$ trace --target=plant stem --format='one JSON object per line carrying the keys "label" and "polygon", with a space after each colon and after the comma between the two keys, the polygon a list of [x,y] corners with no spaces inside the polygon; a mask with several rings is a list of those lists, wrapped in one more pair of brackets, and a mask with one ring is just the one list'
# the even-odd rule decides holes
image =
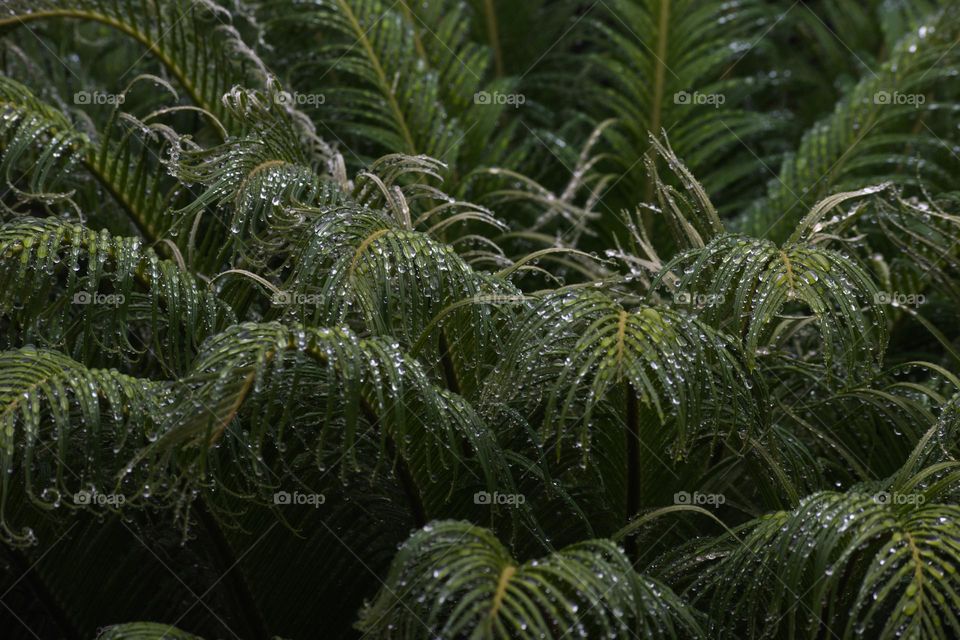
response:
{"label": "plant stem", "polygon": [[[649,131],[655,136],[660,136],[660,129],[662,125],[662,111],[665,89],[666,73],[668,69],[665,60],[667,56],[670,12],[670,0],[661,0],[659,9],[654,83],[652,99]],[[655,186],[652,176],[647,178],[644,188],[643,201],[650,203],[653,199]],[[649,212],[644,217],[644,225],[648,232],[652,232],[653,218]]]}
{"label": "plant stem", "polygon": [[499,78],[504,76],[504,68],[502,52],[499,40],[499,31],[497,22],[496,11],[493,0],[485,0],[485,10],[489,42],[494,54],[496,77]]}
{"label": "plant stem", "polygon": [[[639,408],[635,392],[631,386],[626,384],[626,427],[625,431],[627,460],[626,465],[626,517],[628,521],[639,511],[641,486],[640,477],[640,445],[639,420]],[[628,553],[632,559],[636,560],[636,542],[628,544]]]}
{"label": "plant stem", "polygon": [[260,611],[244,577],[233,549],[223,532],[217,519],[207,508],[205,500],[201,498],[195,502],[195,513],[200,524],[206,530],[213,553],[213,562],[227,587],[227,591],[239,618],[245,626],[247,631],[246,638],[266,638],[271,637],[267,630],[265,622],[261,616]]}
{"label": "plant stem", "polygon": [[457,378],[454,366],[449,354],[449,345],[445,332],[441,327],[440,331],[439,346],[444,376],[448,389],[454,393],[461,394],[460,384]]}
{"label": "plant stem", "polygon": [[[414,477],[407,464],[397,447],[394,438],[389,434],[385,434],[385,444],[387,453],[394,462],[394,469],[410,509],[416,528],[421,528],[427,524],[428,520],[424,503]],[[361,409],[371,425],[377,424],[379,419],[370,403],[365,398],[361,400]]]}
{"label": "plant stem", "polygon": [[421,496],[412,474],[404,459],[397,449],[393,437],[387,436],[386,445],[388,453],[395,461],[395,471],[404,493],[411,511],[416,528],[421,528],[427,524],[428,520],[425,507]]}

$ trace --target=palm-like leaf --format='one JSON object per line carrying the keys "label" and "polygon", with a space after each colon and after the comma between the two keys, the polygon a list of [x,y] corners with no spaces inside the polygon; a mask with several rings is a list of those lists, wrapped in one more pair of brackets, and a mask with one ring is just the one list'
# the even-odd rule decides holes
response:
{"label": "palm-like leaf", "polygon": [[[404,356],[396,344],[379,338],[360,340],[346,329],[318,329],[253,323],[236,326],[212,339],[201,353],[193,373],[182,381],[189,402],[172,413],[165,434],[139,458],[163,460],[175,450],[186,474],[196,479],[211,470],[221,482],[244,494],[273,493],[284,476],[296,476],[312,468],[325,471],[326,460],[335,459],[342,475],[361,470],[357,446],[363,438],[379,443],[380,460],[397,469],[413,518],[421,521],[446,503],[455,490],[493,489],[512,485],[512,475],[490,431],[467,403],[430,383],[419,363]],[[238,431],[233,422],[241,415],[247,428]],[[454,485],[439,482],[441,477],[453,478]],[[309,390],[309,403],[302,403],[304,390]]]}
{"label": "palm-like leaf", "polygon": [[147,0],[121,4],[104,0],[12,0],[6,3],[7,12],[0,20],[0,26],[24,26],[35,20],[71,19],[99,23],[115,29],[142,44],[182,86],[196,105],[221,121],[229,123],[229,115],[219,99],[235,84],[251,81],[254,86],[266,84],[267,76],[263,64],[252,50],[245,45],[232,25],[230,12],[210,0],[159,2]]}
{"label": "palm-like leaf", "polygon": [[591,637],[613,637],[630,633],[643,637],[702,637],[697,617],[668,587],[635,573],[622,551],[609,541],[597,540],[575,544],[540,560],[519,564],[489,531],[462,522],[446,521],[433,523],[411,537],[399,551],[381,595],[363,612],[358,628],[374,637],[396,638],[468,637],[473,639]]}
{"label": "palm-like leaf", "polygon": [[721,637],[736,637],[745,632],[758,637],[774,637],[783,628],[793,628],[802,636],[814,638],[825,625],[848,637],[870,636],[879,638],[912,637],[947,638],[960,633],[957,564],[960,560],[960,533],[955,526],[960,512],[953,504],[922,503],[925,495],[936,496],[935,488],[925,493],[921,487],[866,488],[847,494],[824,492],[807,497],[795,511],[775,513],[752,522],[718,543],[702,545],[687,567],[702,572],[692,589],[710,602],[709,606]]}
{"label": "palm-like leaf", "polygon": [[155,623],[128,623],[104,628],[101,634],[97,636],[97,640],[201,640],[196,636],[182,631],[170,625]]}
{"label": "palm-like leaf", "polygon": [[[773,18],[759,2],[685,2],[620,0],[603,4],[592,17],[596,43],[602,54],[596,57],[599,85],[593,94],[599,102],[592,110],[606,117],[616,117],[619,123],[607,131],[623,180],[617,182],[627,198],[631,192],[649,202],[654,193],[654,183],[644,175],[643,156],[649,148],[648,135],[668,129],[678,151],[715,194],[758,171],[757,160],[742,144],[775,126],[773,119],[745,108],[751,94],[764,88],[764,78],[741,75],[737,67],[754,46],[764,47],[760,34],[773,26]],[[637,76],[648,78],[649,82],[631,82]]]}
{"label": "palm-like leaf", "polygon": [[87,140],[61,112],[38,99],[17,81],[0,76],[0,103],[4,116],[0,125],[0,168],[6,188],[19,191],[16,185],[23,182],[24,176],[29,175],[29,193],[19,193],[21,198],[30,198],[52,200],[67,195],[48,192],[52,187],[51,183],[57,178],[71,160],[76,161],[78,151],[86,146]]}
{"label": "palm-like leaf", "polygon": [[811,237],[826,213],[844,201],[877,189],[835,195],[815,206],[787,243],[778,247],[774,242],[735,235],[719,235],[702,248],[684,252],[664,266],[654,285],[669,279],[672,283],[674,300],[681,304],[704,307],[703,316],[709,323],[723,327],[743,339],[748,363],[753,366],[761,349],[768,351],[773,342],[790,338],[807,324],[807,317],[791,318],[784,312],[799,303],[812,313],[824,342],[824,356],[829,363],[843,364],[848,374],[856,377],[870,372],[873,362],[880,363],[886,346],[887,334],[886,313],[883,306],[875,304],[880,290],[863,266],[848,255],[817,246]]}
{"label": "palm-like leaf", "polygon": [[[838,102],[833,113],[816,124],[805,134],[797,152],[785,161],[776,179],[771,182],[769,195],[744,214],[737,224],[754,235],[782,240],[800,219],[804,210],[829,194],[892,180],[905,185],[915,184],[917,180],[940,186],[947,184],[956,159],[949,153],[943,154],[936,152],[950,136],[946,131],[950,118],[939,118],[940,114],[955,110],[957,97],[949,80],[956,72],[958,54],[954,46],[960,26],[956,10],[948,9],[935,16],[915,31],[904,36],[883,66],[872,70]],[[918,163],[916,156],[922,149],[924,161]]]}
{"label": "palm-like leaf", "polygon": [[[738,393],[746,378],[734,354],[727,349],[730,341],[688,315],[645,304],[631,309],[600,293],[575,291],[553,293],[534,305],[520,323],[520,329],[506,349],[506,357],[500,369],[493,375],[489,391],[492,401],[519,400],[528,412],[536,402],[545,401],[544,430],[562,432],[572,427],[579,433],[580,445],[588,445],[591,420],[594,410],[618,387],[628,384],[627,401],[637,400],[651,408],[661,421],[674,418],[677,453],[685,452],[696,427],[702,426],[702,409],[708,405],[742,418],[751,415],[752,397]],[[715,413],[716,424],[725,419]]]}
{"label": "palm-like leaf", "polygon": [[[153,250],[142,248],[140,238],[115,237],[49,218],[41,220],[25,219],[0,227],[0,280],[3,284],[2,310],[11,323],[10,336],[37,336],[53,344],[62,344],[88,362],[104,345],[112,350],[131,354],[147,347],[156,361],[169,368],[182,370],[190,359],[186,354],[194,351],[205,336],[226,325],[233,311],[175,263],[159,259]],[[140,343],[131,344],[130,327],[138,323],[152,332],[140,336]],[[97,310],[78,318],[79,310]],[[96,331],[94,322],[102,323]]]}
{"label": "palm-like leaf", "polygon": [[[116,492],[123,467],[149,440],[156,440],[163,426],[168,385],[132,378],[110,370],[89,370],[57,352],[27,348],[0,353],[0,431],[2,435],[3,503],[8,504],[14,487],[25,492],[34,505],[44,509],[97,507],[96,499],[76,500],[78,493],[85,492],[88,497]],[[4,542],[20,544],[33,542],[33,532],[12,529],[5,513],[1,513]]]}

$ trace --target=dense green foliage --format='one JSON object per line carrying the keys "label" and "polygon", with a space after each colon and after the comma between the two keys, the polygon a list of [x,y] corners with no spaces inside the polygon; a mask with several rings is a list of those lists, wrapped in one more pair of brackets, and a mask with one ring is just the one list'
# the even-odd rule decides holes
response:
{"label": "dense green foliage", "polygon": [[0,0],[0,634],[5,638],[473,638],[782,638],[960,638],[960,191],[960,8],[932,0],[224,0]]}

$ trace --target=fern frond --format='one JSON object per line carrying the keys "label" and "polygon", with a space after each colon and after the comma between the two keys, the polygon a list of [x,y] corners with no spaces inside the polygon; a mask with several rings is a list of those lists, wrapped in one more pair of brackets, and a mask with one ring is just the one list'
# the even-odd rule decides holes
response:
{"label": "fern frond", "polygon": [[[522,299],[517,289],[504,280],[474,271],[449,245],[439,243],[426,234],[409,229],[380,212],[350,204],[325,213],[313,210],[303,212],[319,221],[305,234],[295,257],[295,266],[283,294],[315,303],[282,307],[278,310],[320,324],[339,324],[358,312],[369,330],[376,335],[394,336],[407,348],[415,349],[422,360],[440,368],[448,364],[448,387],[469,397],[479,384],[477,379],[482,367],[489,365],[500,342],[493,320],[498,310],[508,311]],[[450,374],[459,381],[451,383]]]}
{"label": "fern frond", "polygon": [[324,111],[356,135],[376,144],[380,149],[413,155],[424,154],[443,159],[458,141],[458,125],[448,119],[441,100],[438,77],[414,72],[415,66],[426,61],[414,55],[419,37],[414,26],[403,17],[399,7],[387,5],[379,0],[338,0],[334,2],[312,5],[308,11],[298,10],[287,18],[280,18],[280,26],[286,20],[295,20],[298,27],[308,25],[328,34],[328,39],[320,49],[320,57],[312,67],[320,78],[327,77],[332,66],[352,80],[349,84],[319,88],[314,92],[324,95]]}
{"label": "fern frond", "polygon": [[881,486],[843,494],[825,491],[805,498],[794,511],[775,513],[748,523],[720,542],[701,545],[690,569],[705,562],[692,590],[709,603],[711,615],[720,637],[739,637],[744,632],[756,637],[775,637],[786,627],[813,638],[824,625],[843,633],[843,639],[868,635],[883,640],[902,637],[947,638],[959,635],[960,583],[955,569],[960,561],[960,510],[956,505],[925,503],[922,488],[903,493]]}
{"label": "fern frond", "polygon": [[[770,241],[726,234],[717,237],[704,247],[684,252],[664,266],[654,283],[656,287],[669,278],[673,281],[673,299],[680,305],[702,307],[701,315],[705,321],[742,337],[748,365],[756,367],[757,355],[804,329],[812,319],[823,340],[823,356],[830,365],[842,365],[852,377],[867,375],[881,363],[888,336],[885,306],[876,303],[880,290],[867,272],[854,257],[815,245],[799,237],[780,247]],[[813,316],[790,314],[807,309]]]}
{"label": "fern frond", "polygon": [[[12,491],[23,491],[33,505],[45,510],[90,508],[103,510],[105,504],[97,501],[98,495],[137,491],[132,474],[127,476],[128,484],[121,486],[119,478],[127,462],[144,446],[158,437],[163,426],[167,402],[172,402],[169,385],[125,376],[113,370],[88,369],[57,352],[25,347],[18,350],[0,352],[0,467],[3,471],[2,489],[4,506],[10,501]],[[34,543],[32,530],[18,531],[12,528],[5,508],[0,514],[3,542],[16,545]],[[123,507],[125,500],[108,502],[115,507]]]}
{"label": "fern frond", "polygon": [[138,622],[114,625],[104,628],[101,633],[97,636],[97,640],[203,640],[199,637],[188,633],[167,624],[143,622]]}
{"label": "fern frond", "polygon": [[229,115],[219,99],[235,85],[265,86],[268,75],[262,62],[242,40],[231,22],[231,13],[211,0],[157,2],[145,0],[122,4],[106,0],[11,0],[5,4],[6,14],[0,18],[0,27],[28,25],[35,20],[67,19],[98,23],[116,30],[132,38],[147,49],[181,85],[197,106],[211,114],[222,123],[229,123]]}
{"label": "fern frond", "polygon": [[452,235],[449,230],[451,226],[480,223],[501,231],[507,228],[489,209],[471,203],[458,201],[436,186],[430,184],[430,180],[443,181],[442,174],[448,168],[445,164],[427,156],[412,157],[399,154],[391,154],[375,160],[368,169],[360,173],[354,181],[353,198],[361,206],[385,210],[401,225],[409,229],[418,228],[439,239],[445,239]]}
{"label": "fern frond", "polygon": [[[954,46],[960,35],[960,14],[953,8],[944,10],[901,40],[884,65],[871,71],[838,102],[832,114],[817,123],[805,134],[795,155],[788,157],[770,186],[768,196],[742,215],[737,227],[756,236],[782,240],[799,220],[804,210],[830,193],[860,188],[866,185],[892,181],[900,185],[916,185],[918,180],[934,188],[950,186],[949,176],[957,169],[951,152],[937,153],[951,134],[946,133],[952,119],[941,116],[957,110],[957,96],[952,89],[952,80],[960,64],[960,55]],[[922,152],[923,162],[916,158]]]}
{"label": "fern frond", "polygon": [[654,194],[654,183],[644,175],[643,157],[649,148],[648,135],[668,130],[680,156],[684,157],[712,193],[719,193],[758,170],[758,160],[743,147],[744,142],[774,128],[774,119],[747,107],[747,100],[765,85],[763,78],[738,75],[734,68],[753,46],[765,47],[760,36],[772,25],[768,9],[759,2],[688,1],[619,0],[605,4],[589,20],[591,27],[589,36],[601,53],[592,58],[598,73],[587,100],[594,102],[589,108],[601,118],[615,117],[619,122],[606,132],[622,177],[617,201],[633,206],[638,198],[649,202]]}
{"label": "fern frond", "polygon": [[463,637],[475,639],[513,638],[610,637],[633,634],[639,637],[702,638],[698,617],[666,586],[635,573],[625,554],[610,541],[596,540],[578,543],[538,560],[520,564],[489,531],[458,521],[435,521],[412,536],[399,550],[381,593],[362,613],[357,628],[374,638],[406,638]]}
{"label": "fern frond", "polygon": [[[201,195],[176,212],[189,225],[196,226],[198,217],[209,207],[225,217],[225,222],[210,222],[205,227],[199,252],[208,268],[220,265],[226,258],[252,240],[259,252],[278,249],[283,243],[277,238],[290,233],[290,229],[299,222],[298,216],[288,213],[292,207],[332,205],[341,200],[340,189],[325,174],[323,164],[332,162],[332,152],[318,139],[305,134],[304,126],[283,102],[281,89],[272,85],[264,92],[245,90],[235,87],[223,97],[224,107],[234,120],[250,132],[209,149],[199,148],[189,140],[183,141],[170,160],[171,169],[180,181],[187,184],[199,183],[206,188]],[[245,256],[255,263],[259,262],[257,254]]]}
{"label": "fern frond", "polygon": [[[27,87],[9,78],[0,77],[0,91],[6,115],[0,137],[0,169],[7,178],[8,187],[16,193],[19,200],[40,202],[46,205],[75,199],[90,207],[93,217],[103,218],[102,212],[95,209],[103,206],[100,190],[88,201],[75,191],[84,187],[72,178],[73,165],[81,164],[122,208],[136,229],[150,242],[158,241],[170,224],[164,217],[165,206],[175,188],[161,167],[159,156],[174,136],[169,126],[154,122],[146,123],[115,106],[101,132],[93,131],[90,137],[60,111],[37,98]],[[122,96],[126,96],[136,84],[150,82],[167,89],[176,97],[174,90],[157,77],[142,76],[134,79]],[[23,193],[15,185],[27,178],[31,193]],[[70,190],[61,194],[48,193],[54,187]]]}
{"label": "fern frond", "polygon": [[[75,130],[72,124],[60,111],[38,99],[17,81],[0,76],[0,171],[6,188],[16,193],[21,200],[39,200],[49,203],[70,194],[52,192],[57,178],[78,160],[78,152],[88,144],[86,136]],[[24,181],[24,177],[28,178],[27,184],[28,192],[23,191],[16,186]]]}
{"label": "fern frond", "polygon": [[[0,310],[12,322],[7,339],[12,342],[32,335],[50,344],[64,344],[86,362],[95,357],[103,357],[102,349],[132,355],[146,348],[152,350],[152,359],[173,370],[184,370],[203,339],[229,323],[234,311],[174,262],[159,259],[153,250],[143,248],[140,239],[115,237],[54,219],[26,219],[0,226]],[[144,332],[136,345],[130,342],[136,329]]]}
{"label": "fern frond", "polygon": [[[192,462],[185,465],[185,473],[199,480],[210,470],[224,484],[247,496],[276,491],[279,478],[299,476],[311,467],[323,469],[328,459],[338,460],[341,475],[361,469],[356,446],[364,439],[377,443],[374,470],[384,465],[395,468],[416,522],[447,504],[453,491],[512,487],[512,475],[492,434],[467,402],[433,385],[418,362],[402,355],[397,344],[381,338],[359,339],[346,328],[331,329],[248,323],[233,327],[210,340],[200,356],[195,370],[178,385],[191,401],[174,410],[167,433],[141,457],[146,460],[162,460],[178,450]],[[233,422],[242,417],[242,432]]]}
{"label": "fern frond", "polygon": [[704,422],[704,406],[714,404],[714,421],[723,422],[721,414],[728,411],[742,419],[753,414],[751,398],[736,391],[745,384],[745,375],[735,357],[728,349],[728,340],[690,316],[669,309],[644,305],[631,310],[600,292],[574,291],[552,293],[533,305],[518,323],[518,329],[506,347],[503,362],[490,380],[488,401],[532,403],[545,403],[544,428],[561,432],[576,424],[581,446],[588,445],[593,411],[619,386],[628,385],[627,395],[649,407],[662,422],[673,418],[675,452],[682,454]]}

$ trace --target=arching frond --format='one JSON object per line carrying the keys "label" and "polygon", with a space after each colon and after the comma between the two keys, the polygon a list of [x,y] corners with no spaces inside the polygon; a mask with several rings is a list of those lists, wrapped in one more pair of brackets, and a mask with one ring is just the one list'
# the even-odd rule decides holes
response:
{"label": "arching frond", "polygon": [[[48,105],[34,96],[26,87],[9,78],[0,76],[0,109],[2,113],[0,120],[0,173],[4,182],[4,189],[16,192],[20,199],[39,199],[48,202],[68,195],[54,192],[56,181],[70,165],[79,159],[80,153],[89,143],[86,137],[75,129],[70,121],[57,109]],[[24,191],[16,186],[25,183],[29,191]]]}
{"label": "arching frond", "polygon": [[936,490],[925,492],[922,486],[874,486],[847,493],[821,492],[804,499],[795,511],[775,513],[748,523],[720,541],[700,545],[683,569],[700,573],[690,590],[708,606],[719,637],[776,637],[787,628],[801,636],[814,637],[826,626],[844,638],[869,636],[883,640],[902,637],[947,638],[960,634],[960,621],[955,614],[960,608],[960,586],[955,569],[960,561],[960,531],[956,528],[960,512],[954,504],[934,504]]}
{"label": "arching frond", "polygon": [[[189,226],[196,226],[198,217],[209,207],[227,220],[208,222],[201,237],[200,256],[208,256],[205,267],[216,267],[235,251],[253,241],[258,252],[275,251],[283,247],[283,239],[298,222],[298,216],[287,211],[292,207],[331,205],[341,201],[340,187],[329,179],[322,164],[333,162],[332,153],[318,138],[309,136],[312,125],[300,121],[285,103],[285,93],[272,84],[265,92],[244,90],[236,87],[222,98],[224,107],[234,120],[250,132],[209,149],[200,148],[187,139],[173,155],[171,169],[180,181],[187,184],[199,183],[207,188],[202,194],[177,212]],[[257,262],[257,254],[246,257]]]}
{"label": "arching frond", "polygon": [[[601,4],[589,17],[590,39],[600,52],[592,61],[598,73],[587,99],[595,102],[590,108],[599,118],[614,117],[619,121],[604,134],[609,139],[622,179],[618,180],[618,202],[634,206],[637,200],[650,201],[654,194],[653,182],[644,175],[643,157],[650,147],[647,135],[667,129],[679,154],[684,157],[712,193],[717,193],[756,173],[762,165],[744,145],[746,141],[774,128],[774,119],[748,107],[748,99],[768,83],[762,76],[752,77],[741,58],[765,46],[762,35],[776,23],[761,2],[618,0]],[[630,80],[644,77],[644,83]]]}
{"label": "arching frond", "polygon": [[572,427],[579,435],[580,444],[588,445],[591,419],[595,409],[619,386],[628,385],[627,402],[637,400],[652,409],[661,421],[674,418],[676,453],[683,454],[694,433],[705,426],[704,406],[714,406],[713,422],[721,422],[730,415],[749,420],[753,413],[750,392],[744,393],[746,377],[728,346],[730,341],[690,316],[666,308],[644,305],[631,309],[599,292],[572,291],[550,294],[529,309],[506,348],[504,362],[492,376],[487,402],[525,402],[529,412],[537,402],[545,402],[545,430],[562,432]]}
{"label": "arching frond", "polygon": [[612,637],[633,634],[639,637],[702,638],[697,614],[664,585],[635,573],[623,552],[608,540],[596,540],[578,543],[539,560],[520,563],[513,559],[507,549],[487,530],[454,520],[431,523],[415,534],[399,550],[380,596],[363,611],[357,628],[374,638],[404,638],[465,637],[475,639],[513,638]]}
{"label": "arching frond", "polygon": [[471,203],[458,201],[429,181],[442,181],[442,174],[447,168],[445,164],[427,156],[408,156],[400,154],[391,154],[375,160],[368,169],[358,174],[353,192],[354,198],[361,206],[384,210],[392,215],[397,223],[409,229],[420,229],[439,239],[451,239],[450,227],[459,223],[461,228],[470,223],[479,223],[501,231],[507,228],[489,209]]}
{"label": "arching frond", "polygon": [[[2,504],[11,503],[11,491],[23,491],[33,505],[45,510],[98,509],[123,507],[130,485],[120,487],[119,476],[124,465],[148,442],[157,439],[163,426],[165,405],[173,401],[167,384],[137,379],[109,370],[88,369],[56,352],[26,347],[17,350],[0,352],[0,468],[3,472]],[[0,513],[3,541],[8,544],[29,544],[35,542],[32,530],[18,530],[16,523],[9,522],[6,507]]]}
{"label": "arching frond", "polygon": [[262,62],[242,40],[231,22],[231,13],[211,0],[176,0],[164,2],[145,0],[122,4],[106,0],[11,0],[5,3],[6,13],[0,19],[0,27],[25,26],[36,20],[68,19],[98,23],[113,28],[140,43],[181,85],[197,106],[213,115],[221,122],[229,122],[229,115],[219,99],[236,84],[266,85],[267,74]]}
{"label": "arching frond", "polygon": [[[909,459],[913,450],[937,421],[937,414],[945,415],[949,408],[948,398],[957,391],[956,378],[942,367],[927,362],[912,362],[881,371],[857,385],[837,390],[820,363],[800,363],[782,353],[761,363],[758,377],[776,382],[770,386],[771,426],[751,439],[749,449],[743,458],[734,458],[722,474],[731,481],[730,487],[744,493],[744,502],[755,503],[752,493],[755,488],[762,493],[763,504],[775,509],[796,506],[803,496],[822,490],[850,486],[863,481],[877,481],[898,472]],[[734,481],[733,468],[741,470],[754,482]]]}
{"label": "arching frond", "polygon": [[[523,300],[518,290],[505,281],[476,272],[448,245],[439,243],[426,234],[408,229],[380,212],[352,205],[325,212],[305,211],[319,220],[302,242],[283,302],[282,310],[321,324],[338,324],[357,312],[373,334],[393,336],[408,348],[415,349],[422,359],[445,370],[449,388],[469,396],[476,390],[481,367],[490,366],[500,340],[494,323],[497,310],[508,311]],[[311,304],[285,304],[302,300]]]}
{"label": "arching frond", "polygon": [[103,629],[101,633],[97,636],[97,640],[202,640],[197,636],[187,633],[167,624],[141,622],[143,623],[128,623],[110,626]]}
{"label": "arching frond", "polygon": [[[884,236],[871,244],[885,255],[893,252],[885,251],[887,241],[900,252],[888,260],[889,292],[938,293],[947,295],[954,300],[960,299],[960,258],[954,243],[960,228],[960,209],[955,194],[943,194],[937,198],[893,196],[876,200],[875,213],[876,225]],[[871,228],[871,223],[857,225],[861,228]]]}
{"label": "arching frond", "polygon": [[756,236],[783,240],[809,207],[829,194],[888,181],[911,186],[919,180],[942,187],[950,184],[949,176],[957,169],[953,151],[941,152],[952,119],[943,115],[957,110],[959,97],[952,88],[960,57],[954,45],[960,34],[960,14],[952,7],[942,12],[902,39],[883,66],[868,71],[860,82],[839,101],[832,114],[817,123],[805,135],[795,155],[787,158],[775,180],[771,181],[768,197],[756,203],[738,222],[738,227]]}
{"label": "arching frond", "polygon": [[[340,464],[341,474],[361,469],[356,447],[362,439],[378,443],[377,467],[396,468],[415,520],[424,521],[425,515],[445,505],[455,490],[509,488],[513,478],[491,432],[463,399],[433,385],[418,362],[403,355],[396,343],[382,338],[359,339],[347,329],[315,329],[310,327],[244,323],[220,334],[206,344],[193,373],[182,381],[180,389],[191,399],[173,411],[168,432],[142,457],[162,459],[177,450],[193,461],[184,465],[186,473],[202,480],[209,468],[225,484],[246,495],[273,493],[279,480],[288,475],[296,476],[311,467],[322,471],[331,452]],[[233,421],[242,416],[244,429],[239,431]],[[453,483],[440,481],[441,477],[452,479]]]}
{"label": "arching frond", "polygon": [[[887,322],[885,307],[876,303],[880,290],[866,271],[854,257],[798,239],[780,247],[769,241],[728,234],[719,236],[702,248],[684,252],[664,266],[654,285],[670,280],[676,305],[702,309],[700,315],[707,322],[739,336],[743,341],[747,362],[754,367],[758,356],[806,330],[812,321],[823,340],[823,356],[829,364],[844,367],[845,372],[854,378],[869,374],[882,360],[887,338]],[[807,312],[813,315],[790,315],[798,312]]]}
{"label": "arching frond", "polygon": [[[73,199],[78,206],[94,204],[102,208],[102,190],[96,189],[90,198],[76,191],[84,186],[73,179],[73,165],[82,165],[123,210],[134,228],[150,242],[158,241],[171,224],[164,216],[167,202],[174,197],[176,188],[161,166],[159,158],[174,134],[169,127],[154,120],[163,110],[146,115],[149,123],[119,109],[123,101],[115,105],[102,130],[85,133],[62,112],[38,99],[27,87],[9,78],[0,78],[0,86],[7,115],[3,122],[5,141],[0,143],[0,167],[7,179],[8,188],[16,192],[19,200],[38,201],[46,206]],[[124,97],[139,84],[160,85],[175,97],[172,87],[154,76],[141,76],[134,79],[126,91],[118,95]],[[23,192],[17,185],[25,181],[31,193]],[[106,219],[102,211],[92,210],[92,216]],[[64,193],[49,193],[53,188]]]}
{"label": "arching frond", "polygon": [[[229,323],[233,311],[174,262],[159,259],[153,250],[142,248],[140,239],[115,237],[54,219],[24,219],[0,227],[0,309],[11,322],[7,340],[32,336],[51,344],[61,344],[81,355],[83,362],[103,355],[102,350],[131,354],[150,349],[152,360],[174,370],[183,370],[203,338]],[[130,338],[142,330],[134,344]]]}
{"label": "arching frond", "polygon": [[[307,11],[302,6],[273,3],[264,7],[279,33],[303,33],[303,29],[323,35],[324,43],[311,58],[303,59],[301,50],[288,52],[297,71],[306,77],[298,85],[308,87],[312,95],[323,96],[319,121],[337,122],[342,134],[361,139],[380,156],[385,151],[412,155],[425,154],[443,160],[456,158],[456,147],[462,142],[463,132],[451,104],[445,104],[441,91],[452,91],[463,109],[465,100],[472,100],[478,78],[483,72],[483,59],[470,51],[476,46],[464,42],[462,37],[445,42],[446,48],[440,48],[429,34],[427,44],[419,34],[420,26],[406,2],[391,5],[379,0],[337,0],[333,2],[312,4]],[[430,55],[442,57],[443,66],[437,70],[428,54],[428,48]],[[433,73],[415,72],[418,65],[427,65]],[[453,13],[458,11],[452,3],[444,3]],[[446,24],[456,25],[455,14]]]}

